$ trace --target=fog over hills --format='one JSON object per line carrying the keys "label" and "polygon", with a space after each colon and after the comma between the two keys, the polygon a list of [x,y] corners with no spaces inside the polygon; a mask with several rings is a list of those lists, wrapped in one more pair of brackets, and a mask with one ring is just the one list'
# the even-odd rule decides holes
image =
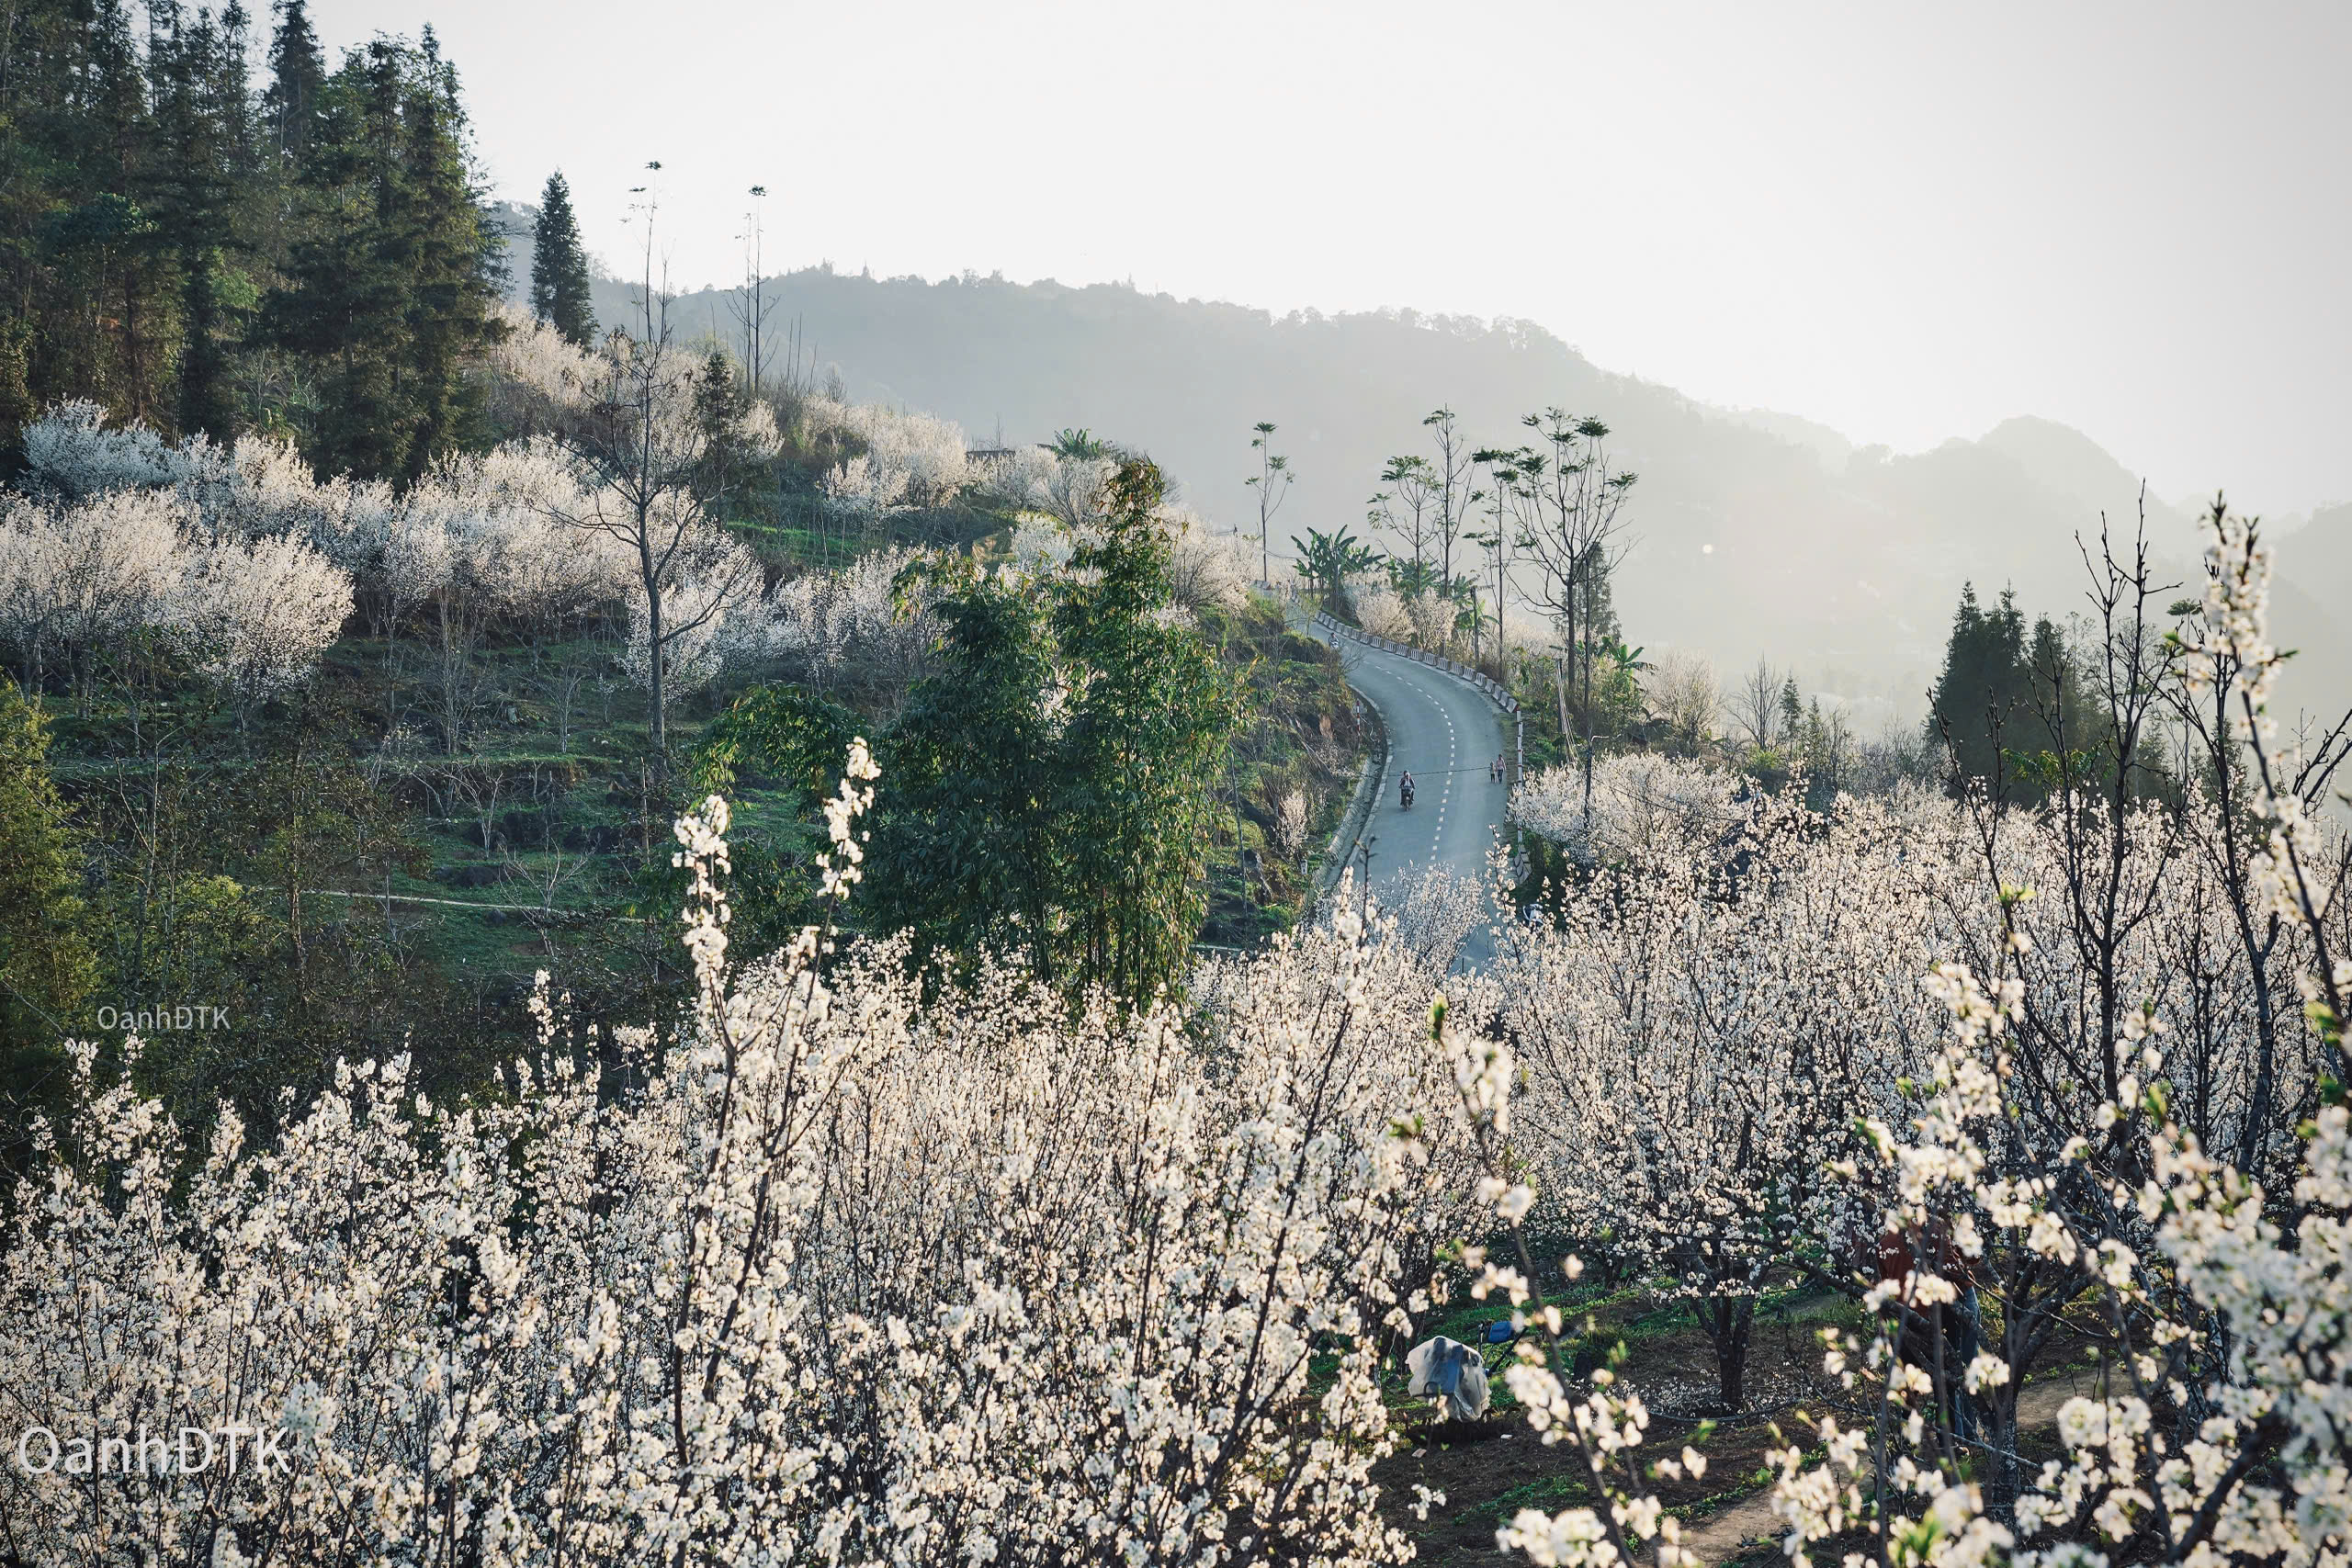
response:
{"label": "fog over hills", "polygon": [[[1107,285],[1015,284],[986,277],[881,279],[819,268],[770,279],[775,328],[796,321],[820,378],[836,369],[848,396],[925,410],[961,422],[976,446],[1040,440],[1078,426],[1151,452],[1210,519],[1255,533],[1250,425],[1273,420],[1298,479],[1275,524],[1275,548],[1308,527],[1357,529],[1387,457],[1423,449],[1422,416],[1448,404],[1474,444],[1519,445],[1521,416],[1552,406],[1600,415],[1612,427],[1615,460],[1642,476],[1626,516],[1636,543],[1616,577],[1617,605],[1634,643],[1702,650],[1728,675],[1763,654],[1812,687],[1848,698],[1862,726],[1920,715],[1963,581],[1989,599],[2012,584],[2029,615],[2086,609],[2078,532],[2096,547],[2102,513],[2127,544],[2142,501],[2140,481],[2086,434],[2030,416],[1912,456],[1852,446],[1835,431],[1788,412],[1711,408],[1660,385],[1599,368],[1543,326],[1388,313],[1286,315]],[[2282,545],[2275,621],[2282,643],[2304,650],[2285,694],[2318,708],[2352,700],[2352,641],[2336,609],[2352,582],[2352,507],[2324,511]],[[2197,498],[2147,497],[2147,524],[2169,583],[2195,578]],[[702,290],[673,301],[671,326],[681,339],[738,337],[725,291]],[[635,314],[637,289],[605,279],[596,286],[600,319],[612,325]],[[527,276],[527,223],[514,273]]]}

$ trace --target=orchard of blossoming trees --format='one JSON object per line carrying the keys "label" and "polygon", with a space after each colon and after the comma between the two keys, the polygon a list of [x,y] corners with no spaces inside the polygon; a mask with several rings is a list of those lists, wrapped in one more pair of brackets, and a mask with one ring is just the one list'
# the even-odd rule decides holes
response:
{"label": "orchard of blossoming trees", "polygon": [[[1706,1472],[1708,1429],[1664,1431],[1636,1386],[1574,1358],[1567,1303],[1591,1270],[1654,1276],[1700,1306],[1734,1408],[1751,1312],[1769,1280],[1797,1271],[1850,1297],[1857,1315],[1824,1331],[1822,1397],[1782,1416],[1765,1469],[1787,1553],[1862,1563],[2344,1563],[2352,1506],[2352,1129],[2342,1093],[2346,960],[2339,840],[2314,810],[2330,760],[2284,740],[2267,711],[2266,550],[2253,528],[2217,510],[2202,602],[2159,628],[2145,576],[2127,563],[2106,584],[2119,762],[2078,756],[2046,807],[1905,795],[1811,811],[1797,798],[1685,785],[1596,793],[1641,821],[1510,927],[1490,973],[1449,973],[1474,908],[1441,885],[1365,924],[1343,898],[1329,919],[1139,1008],[1048,989],[1015,957],[932,985],[830,917],[765,959],[730,953],[729,808],[713,797],[676,825],[695,1001],[677,1029],[582,1038],[565,996],[541,992],[539,1037],[488,1098],[420,1095],[402,1058],[345,1064],[327,1092],[265,1137],[223,1114],[199,1142],[85,1046],[70,1106],[15,1193],[1,1273],[8,1416],[58,1439],[0,1476],[0,1539],[22,1562],[272,1561],[1405,1562],[1413,1540],[1378,1491],[1408,1438],[1397,1362],[1461,1292],[1511,1320],[1500,1422],[1566,1458],[1586,1502],[1503,1517],[1498,1542],[1544,1564],[1696,1562],[1657,1488]],[[854,908],[865,873],[867,815],[891,784],[855,741],[827,807],[818,901]],[[2054,1458],[2022,1465],[2016,1398],[2059,1331],[2098,1338],[2107,1374],[2057,1412]],[[2211,780],[2173,799],[2133,793],[2129,730],[2142,721],[2208,735]],[[191,1469],[118,1461],[141,1429],[266,1430],[266,1462]],[[1405,1520],[1445,1506],[1423,1485]]]}
{"label": "orchard of blossoming trees", "polygon": [[[832,729],[869,731],[885,755],[940,740],[897,723],[925,683],[957,670],[956,623],[935,607],[944,573],[1036,606],[1097,581],[1118,455],[1100,442],[1082,457],[1040,448],[975,462],[952,423],[816,397],[743,396],[726,358],[614,334],[589,349],[513,312],[477,372],[507,441],[440,458],[410,484],[318,474],[283,437],[170,439],[85,401],[59,405],[23,430],[24,474],[0,499],[0,646],[28,700],[58,699],[59,855],[85,861],[78,941],[93,961],[17,998],[0,1032],[0,1164],[20,1162],[28,1112],[64,1083],[59,1043],[105,1001],[198,996],[236,1021],[228,1036],[149,1057],[142,1082],[196,1117],[224,1090],[264,1122],[281,1089],[315,1089],[339,1052],[389,1054],[411,1027],[429,1032],[421,1073],[435,1090],[466,1088],[521,1035],[529,973],[549,964],[602,1029],[669,1007],[681,973],[640,923],[612,924],[664,878],[650,844],[710,758],[703,731],[719,710],[787,687],[824,704]],[[1153,487],[1126,526],[1155,538],[1134,592],[1114,608],[1064,614],[1013,699],[1033,708],[1039,750],[989,749],[978,763],[1011,782],[1048,765],[1066,794],[1053,854],[1082,855],[1119,813],[1097,767],[1127,767],[1138,728],[1068,721],[1121,687],[1096,674],[1189,659],[1272,699],[1148,705],[1183,764],[1131,829],[1181,795],[1199,831],[1125,836],[1163,844],[1162,869],[1131,886],[1189,890],[1156,924],[1161,956],[1126,983],[1136,995],[1169,976],[1206,919],[1278,926],[1301,897],[1313,819],[1337,811],[1353,715],[1331,655],[1286,637],[1278,607],[1249,597],[1233,545]],[[861,523],[863,547],[830,569],[808,558],[808,538],[765,527],[733,508],[752,475],[815,466],[825,508]],[[805,881],[818,795],[803,791],[748,816],[767,895]],[[481,976],[449,891],[532,919],[535,951]],[[979,547],[923,547],[899,530],[905,518],[955,518]],[[1092,761],[1046,761],[1064,731],[1116,739]],[[944,802],[944,834],[995,831],[971,802]],[[1057,896],[1025,900],[1054,931],[1088,914]],[[737,748],[731,765],[763,788],[775,760]],[[769,897],[783,912],[755,934],[778,942],[792,930],[791,897]],[[1018,874],[1047,886],[1046,858],[1027,852]],[[378,894],[379,928],[345,917]],[[963,718],[935,694],[921,712]]]}
{"label": "orchard of blossoming trees", "polygon": [[[276,6],[267,88],[245,81],[247,14],[154,6],[143,46],[117,0],[38,0],[11,23],[0,128],[16,177],[0,202],[0,423],[14,443],[0,540],[0,1562],[1387,1564],[1438,1551],[1444,1525],[1544,1563],[1681,1567],[1739,1487],[1796,1562],[2342,1568],[2352,1509],[2352,1135],[2345,1103],[2348,850],[2326,812],[2346,739],[2280,733],[2259,531],[2216,505],[2200,596],[2177,603],[2141,555],[2101,555],[2086,637],[1963,597],[1933,729],[1952,767],[1866,747],[1763,665],[1727,698],[1703,660],[1629,647],[1609,600],[1623,475],[1600,422],[1546,410],[1518,447],[1478,448],[1446,407],[1381,475],[1374,518],[1401,547],[1380,575],[1334,530],[1313,586],[1373,631],[1493,663],[1530,712],[1533,746],[1490,886],[1433,874],[1311,904],[1313,863],[1356,776],[1359,714],[1333,653],[1292,633],[1255,557],[1167,494],[1166,475],[1090,431],[978,455],[951,422],[853,401],[668,334],[650,265],[633,321],[600,334],[563,183],[550,180],[531,318],[499,307],[454,74],[430,36],[323,61],[301,0]],[[1432,1409],[1413,1352],[1461,1333],[1443,1362],[1493,1372]],[[1560,636],[1547,651],[1504,613],[1514,550]],[[1259,424],[1261,527],[1288,469]]]}

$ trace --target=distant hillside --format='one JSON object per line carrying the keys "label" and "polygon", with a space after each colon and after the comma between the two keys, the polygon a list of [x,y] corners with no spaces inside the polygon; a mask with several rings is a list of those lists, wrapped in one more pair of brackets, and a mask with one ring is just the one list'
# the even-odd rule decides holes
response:
{"label": "distant hillside", "polygon": [[[1989,594],[2012,582],[2029,611],[2064,614],[2085,606],[2077,531],[2095,541],[2102,511],[2127,538],[2139,503],[2139,481],[2090,439],[2063,425],[2027,417],[1912,457],[1851,446],[1835,432],[1789,414],[1709,408],[1664,387],[1600,370],[1541,327],[1390,313],[1289,316],[1111,286],[1018,285],[973,276],[936,283],[843,275],[819,268],[770,280],[780,323],[797,320],[820,373],[835,367],[851,397],[921,408],[959,421],[977,444],[1036,441],[1071,425],[1150,450],[1211,518],[1254,528],[1250,426],[1272,419],[1298,480],[1276,522],[1276,536],[1361,522],[1384,458],[1420,447],[1422,415],[1447,403],[1476,443],[1517,444],[1520,416],[1553,405],[1600,415],[1614,428],[1617,457],[1643,476],[1627,515],[1639,543],[1617,578],[1617,604],[1634,642],[1702,649],[1729,672],[1764,653],[1872,716],[1919,714],[1963,580]],[[2281,641],[2305,649],[2290,696],[2352,701],[2352,661],[2337,606],[2352,581],[2352,516],[2328,530],[2336,549],[2312,561],[2328,609],[2294,581],[2305,544],[2288,539],[2278,606]],[[2149,531],[2180,581],[2194,569],[2193,511],[2149,498]],[[724,292],[702,291],[675,300],[671,323],[680,337],[734,335]],[[613,324],[633,311],[635,290],[609,279],[597,285],[599,316]],[[527,220],[514,275],[527,278]]]}

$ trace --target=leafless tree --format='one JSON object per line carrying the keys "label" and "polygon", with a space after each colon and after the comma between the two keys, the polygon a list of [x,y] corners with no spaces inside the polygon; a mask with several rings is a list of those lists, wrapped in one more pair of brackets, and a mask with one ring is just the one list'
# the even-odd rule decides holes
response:
{"label": "leafless tree", "polygon": [[740,332],[743,348],[742,367],[747,389],[754,397],[762,394],[769,369],[766,352],[767,327],[777,302],[768,298],[764,288],[763,208],[766,192],[764,186],[752,186],[748,191],[753,204],[745,216],[745,279],[728,305]]}
{"label": "leafless tree", "polygon": [[[651,182],[639,189],[631,220],[643,224],[643,260],[636,333],[613,333],[602,357],[604,382],[594,405],[563,434],[565,444],[587,472],[583,501],[564,521],[582,529],[604,532],[625,545],[636,566],[636,591],[646,612],[650,750],[654,759],[666,759],[667,675],[673,650],[745,591],[757,590],[758,565],[749,552],[719,552],[695,488],[704,468],[708,434],[695,415],[695,383],[701,362],[672,345],[666,267],[657,283],[655,230],[659,206]],[[684,607],[664,601],[681,573],[694,569],[718,572]]]}
{"label": "leafless tree", "polygon": [[1767,659],[1760,655],[1756,665],[1731,693],[1726,703],[1727,716],[1756,750],[1769,750],[1775,742],[1780,708],[1782,677],[1772,670]]}
{"label": "leafless tree", "polygon": [[568,754],[572,718],[581,687],[588,673],[587,665],[573,660],[562,659],[538,678],[540,685],[554,713],[560,753]]}
{"label": "leafless tree", "polygon": [[497,812],[503,797],[507,778],[503,770],[495,766],[454,764],[442,771],[442,779],[451,804],[463,800],[467,815],[475,821],[485,854],[493,851]]}
{"label": "leafless tree", "polygon": [[479,700],[481,681],[473,658],[480,640],[478,607],[460,584],[452,580],[436,596],[438,640],[435,661],[445,754],[454,758],[461,753],[467,722]]}

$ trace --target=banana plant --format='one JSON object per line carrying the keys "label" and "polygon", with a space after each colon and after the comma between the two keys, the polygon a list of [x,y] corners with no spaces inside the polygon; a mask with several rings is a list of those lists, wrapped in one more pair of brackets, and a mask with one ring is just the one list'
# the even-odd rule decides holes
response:
{"label": "banana plant", "polygon": [[1295,569],[1301,576],[1318,586],[1328,603],[1336,604],[1343,597],[1345,581],[1349,576],[1372,570],[1382,559],[1378,552],[1356,537],[1343,526],[1327,533],[1309,528],[1305,542],[1294,536],[1291,542],[1296,554]]}

